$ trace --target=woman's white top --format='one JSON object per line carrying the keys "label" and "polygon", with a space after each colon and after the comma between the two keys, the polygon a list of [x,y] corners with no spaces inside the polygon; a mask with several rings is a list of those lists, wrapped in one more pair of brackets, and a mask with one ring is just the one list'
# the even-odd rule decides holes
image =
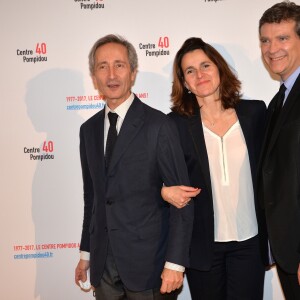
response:
{"label": "woman's white top", "polygon": [[216,242],[239,241],[243,241],[255,236],[258,232],[254,201],[254,195],[250,165],[247,147],[242,130],[238,121],[221,137],[210,130],[203,124],[203,128],[208,156],[211,180],[214,214],[214,233]]}

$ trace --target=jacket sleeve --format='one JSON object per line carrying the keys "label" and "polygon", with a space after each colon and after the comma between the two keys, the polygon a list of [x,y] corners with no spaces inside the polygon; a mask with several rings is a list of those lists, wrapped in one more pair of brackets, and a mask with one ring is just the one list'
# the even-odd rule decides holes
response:
{"label": "jacket sleeve", "polygon": [[[166,186],[183,185],[190,185],[188,175],[188,173],[176,126],[170,118],[168,117],[160,129],[157,147],[159,170]],[[189,250],[192,232],[194,211],[194,205],[192,200],[191,203],[183,208],[179,209],[172,205],[170,207],[169,231],[166,261],[184,266],[188,266]]]}
{"label": "jacket sleeve", "polygon": [[86,145],[84,135],[84,130],[82,125],[80,131],[80,155],[82,172],[83,184],[84,208],[84,213],[82,231],[81,241],[80,246],[80,250],[90,252],[90,238],[89,229],[91,220],[93,204],[94,193],[93,188],[93,184],[90,173],[88,163],[86,152]]}

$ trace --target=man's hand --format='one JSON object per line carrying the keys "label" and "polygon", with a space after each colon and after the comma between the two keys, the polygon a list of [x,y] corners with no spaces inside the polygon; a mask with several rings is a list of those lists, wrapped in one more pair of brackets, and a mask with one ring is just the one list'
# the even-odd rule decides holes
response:
{"label": "man's hand", "polygon": [[169,293],[181,287],[183,283],[183,272],[176,271],[164,268],[164,269],[161,275],[162,283],[160,290],[160,291],[162,294],[167,293]]}
{"label": "man's hand", "polygon": [[164,186],[161,191],[162,198],[166,201],[178,208],[181,208],[187,205],[191,198],[195,197],[199,194],[201,190],[198,188],[191,187],[181,185],[183,186],[174,186],[166,187]]}
{"label": "man's hand", "polygon": [[87,271],[89,268],[90,264],[91,263],[87,260],[80,259],[80,260],[75,270],[75,282],[79,287],[80,285],[79,281],[86,282],[87,278]]}
{"label": "man's hand", "polygon": [[297,273],[298,279],[298,283],[300,286],[300,262],[299,264]]}

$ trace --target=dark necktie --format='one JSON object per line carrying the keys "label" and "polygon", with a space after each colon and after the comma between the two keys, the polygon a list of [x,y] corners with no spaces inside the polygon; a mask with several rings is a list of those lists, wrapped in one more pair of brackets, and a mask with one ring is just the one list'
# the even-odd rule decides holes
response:
{"label": "dark necktie", "polygon": [[106,168],[108,168],[109,164],[113,151],[114,146],[117,139],[117,132],[116,125],[118,117],[118,114],[110,112],[108,114],[110,125],[108,132],[106,143],[105,160]]}

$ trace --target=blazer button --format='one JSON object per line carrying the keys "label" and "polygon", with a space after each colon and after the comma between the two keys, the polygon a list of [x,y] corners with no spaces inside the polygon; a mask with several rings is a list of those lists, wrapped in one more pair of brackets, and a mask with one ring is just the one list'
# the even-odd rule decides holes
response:
{"label": "blazer button", "polygon": [[108,230],[106,226],[104,228],[105,233],[106,232],[108,232]]}
{"label": "blazer button", "polygon": [[113,202],[109,200],[105,203],[108,205],[112,205],[113,203]]}

